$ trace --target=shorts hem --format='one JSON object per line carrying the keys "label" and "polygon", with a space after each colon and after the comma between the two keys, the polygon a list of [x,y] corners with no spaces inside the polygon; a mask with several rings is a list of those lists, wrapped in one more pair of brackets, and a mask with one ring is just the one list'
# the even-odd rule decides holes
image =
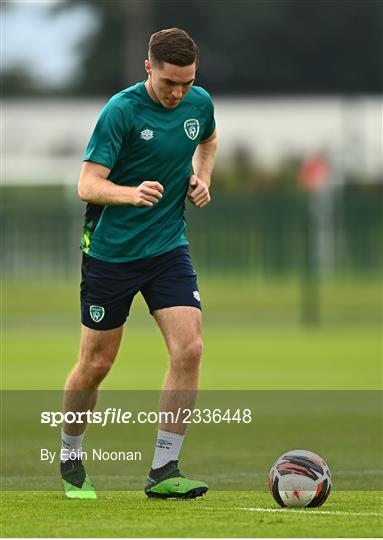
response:
{"label": "shorts hem", "polygon": [[192,307],[198,309],[202,312],[202,307],[200,304],[199,306],[185,303],[174,303],[170,304],[151,307],[148,306],[149,312],[153,316],[153,312],[159,310],[174,307]]}
{"label": "shorts hem", "polygon": [[127,319],[120,324],[115,324],[111,323],[111,326],[106,328],[98,326],[92,326],[86,322],[82,321],[81,320],[81,324],[87,328],[94,330],[103,331],[113,330],[119,328],[125,324],[127,320]]}

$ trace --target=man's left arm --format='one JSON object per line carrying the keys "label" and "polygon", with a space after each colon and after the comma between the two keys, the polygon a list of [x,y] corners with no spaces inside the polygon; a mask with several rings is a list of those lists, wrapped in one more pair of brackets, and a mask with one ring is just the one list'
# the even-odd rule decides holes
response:
{"label": "man's left arm", "polygon": [[189,184],[192,190],[188,195],[189,200],[196,206],[201,208],[207,205],[211,201],[209,190],[212,172],[214,167],[217,144],[217,136],[216,129],[209,138],[199,143],[193,157],[193,169],[194,173],[189,180]]}

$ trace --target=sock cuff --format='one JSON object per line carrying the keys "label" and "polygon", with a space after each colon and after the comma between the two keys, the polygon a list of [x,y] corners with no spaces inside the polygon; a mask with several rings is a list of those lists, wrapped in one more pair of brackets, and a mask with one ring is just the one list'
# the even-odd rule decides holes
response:
{"label": "sock cuff", "polygon": [[175,439],[177,439],[182,440],[184,437],[184,435],[176,433],[166,431],[159,429],[158,430],[158,437],[162,437],[164,438],[168,437],[168,438],[172,437]]}
{"label": "sock cuff", "polygon": [[84,438],[84,434],[85,432],[81,434],[76,436],[70,435],[65,433],[63,429],[61,431],[61,436],[62,440],[64,440],[69,444],[74,444],[80,441]]}

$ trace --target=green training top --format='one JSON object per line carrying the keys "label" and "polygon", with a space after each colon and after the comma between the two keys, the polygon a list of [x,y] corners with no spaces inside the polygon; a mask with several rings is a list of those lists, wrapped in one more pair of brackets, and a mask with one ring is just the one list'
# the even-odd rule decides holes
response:
{"label": "green training top", "polygon": [[199,142],[210,137],[215,129],[214,110],[212,101],[208,93],[200,87],[193,86],[175,109],[167,109],[151,100],[143,81],[113,96],[102,110],[84,155],[84,160],[98,163],[112,169],[107,179],[119,185],[137,186],[145,180],[158,181],[164,186],[163,197],[151,207],[137,207],[130,205],[107,205],[103,206],[87,203],[84,230],[81,245],[83,251],[93,257],[109,262],[125,262],[161,254],[181,245],[186,245],[184,210],[192,167],[192,157]]}

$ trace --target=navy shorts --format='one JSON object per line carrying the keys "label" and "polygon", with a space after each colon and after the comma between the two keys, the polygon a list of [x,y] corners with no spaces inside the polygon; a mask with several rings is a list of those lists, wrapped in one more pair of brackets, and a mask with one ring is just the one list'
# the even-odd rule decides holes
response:
{"label": "navy shorts", "polygon": [[157,256],[121,263],[106,262],[87,255],[83,253],[81,292],[81,319],[83,324],[91,329],[106,330],[116,328],[124,324],[128,315],[133,298],[137,293],[141,292],[148,306],[150,313],[159,309],[176,306],[190,306],[201,309],[200,299],[197,282],[197,276],[193,269],[188,246],[180,246],[164,254]]}

